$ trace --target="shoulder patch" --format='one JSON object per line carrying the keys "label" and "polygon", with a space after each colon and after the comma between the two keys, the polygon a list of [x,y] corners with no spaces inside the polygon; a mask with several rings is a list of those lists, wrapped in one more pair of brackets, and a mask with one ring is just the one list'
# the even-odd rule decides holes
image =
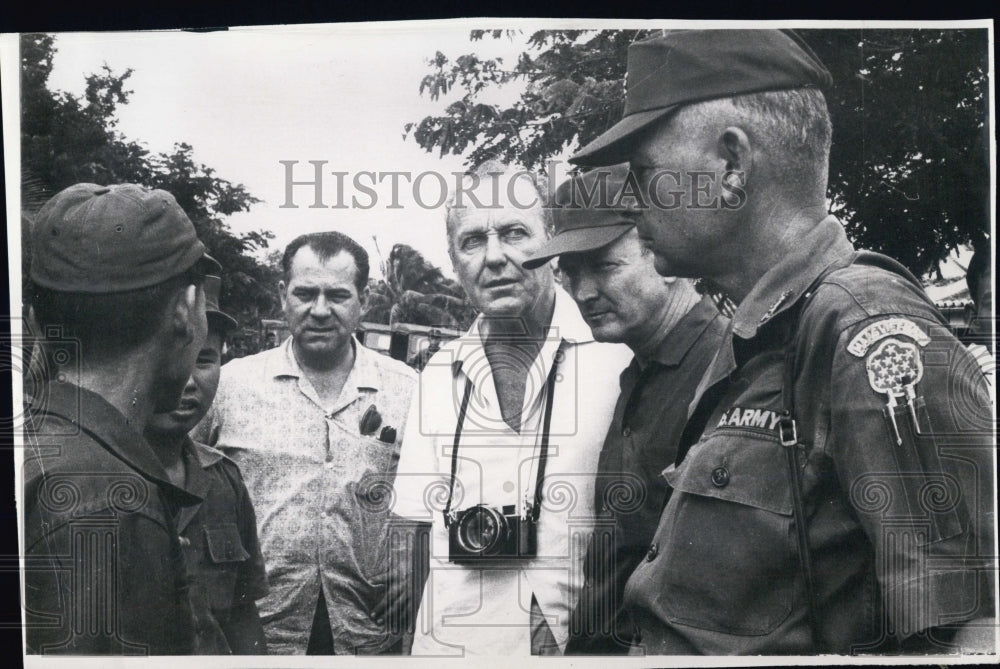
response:
{"label": "shoulder patch", "polygon": [[894,338],[888,338],[873,349],[865,360],[870,386],[877,392],[895,397],[904,395],[906,386],[915,386],[922,378],[923,370],[919,348],[912,343]]}
{"label": "shoulder patch", "polygon": [[864,357],[873,344],[885,338],[900,335],[905,336],[913,340],[922,347],[930,343],[930,338],[922,329],[909,319],[896,317],[880,320],[867,326],[857,334],[853,338],[847,346],[848,352],[858,357]]}

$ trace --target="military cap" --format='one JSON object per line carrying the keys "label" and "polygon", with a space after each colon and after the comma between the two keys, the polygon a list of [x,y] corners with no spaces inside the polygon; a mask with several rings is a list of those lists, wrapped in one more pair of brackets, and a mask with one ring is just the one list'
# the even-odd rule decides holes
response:
{"label": "military cap", "polygon": [[551,203],[555,234],[530,258],[521,264],[527,269],[533,269],[540,266],[552,258],[565,253],[574,253],[594,250],[609,244],[627,232],[634,225],[623,213],[627,208],[619,199],[629,173],[628,164],[620,164],[612,167],[603,167],[572,176],[559,186]]}
{"label": "military cap", "polygon": [[225,332],[236,328],[238,324],[234,318],[220,309],[221,277],[213,275],[206,275],[204,283],[204,287],[206,299],[206,315],[211,327],[216,327]]}
{"label": "military cap", "polygon": [[32,232],[32,257],[30,275],[35,284],[58,291],[89,293],[116,293],[153,286],[182,273],[201,263],[207,273],[218,273],[222,267],[206,253],[205,245],[198,239],[193,224],[170,193],[131,184],[104,186],[88,183],[81,183],[66,188],[48,201],[38,213]]}
{"label": "military cap", "polygon": [[572,156],[570,162],[585,165],[607,165],[627,160],[641,131],[685,105],[698,102],[760,92],[812,87],[823,89],[832,85],[832,76],[811,49],[793,32],[778,30],[733,29],[729,30],[681,30],[635,43],[628,50],[626,103],[622,120]]}

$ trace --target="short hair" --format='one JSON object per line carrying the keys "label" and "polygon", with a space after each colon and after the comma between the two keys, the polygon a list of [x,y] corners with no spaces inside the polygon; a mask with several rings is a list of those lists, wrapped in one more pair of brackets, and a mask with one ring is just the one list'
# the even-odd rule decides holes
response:
{"label": "short hair", "polygon": [[[540,211],[544,234],[550,238],[553,233],[554,224],[551,210],[548,204],[550,197],[548,190],[548,180],[544,174],[515,168],[498,160],[487,160],[464,174],[463,180],[475,180],[475,188],[488,178],[509,182],[516,179],[528,179],[538,195],[536,205]],[[451,192],[446,202],[446,229],[449,253],[453,252],[453,233],[462,211],[466,210],[468,206],[456,207],[456,200],[458,193],[457,189]]]}
{"label": "short hair", "polygon": [[75,339],[80,345],[80,355],[99,361],[133,351],[151,339],[161,326],[165,310],[178,291],[189,285],[203,285],[205,273],[198,263],[191,268],[154,286],[127,291],[111,293],[83,293],[54,290],[37,284],[32,286],[31,300],[37,322],[45,339],[54,327],[62,338]]}
{"label": "short hair", "polygon": [[773,158],[772,163],[779,176],[794,183],[822,185],[825,191],[828,174],[828,166],[832,134],[832,126],[826,100],[822,92],[814,87],[753,93],[693,104],[682,108],[678,115],[686,117],[684,122],[697,122],[718,109],[720,105],[730,105],[735,109],[752,140]]}
{"label": "short hair", "polygon": [[368,284],[369,272],[369,257],[365,249],[349,236],[336,231],[327,231],[301,235],[295,239],[286,247],[281,261],[284,282],[289,282],[292,263],[295,255],[302,247],[307,246],[316,254],[320,261],[324,263],[344,250],[353,257],[356,267],[355,282],[359,295]]}

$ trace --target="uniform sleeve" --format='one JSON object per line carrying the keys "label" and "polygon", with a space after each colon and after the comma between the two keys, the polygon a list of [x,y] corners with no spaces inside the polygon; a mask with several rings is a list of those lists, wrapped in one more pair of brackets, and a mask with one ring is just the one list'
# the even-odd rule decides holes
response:
{"label": "uniform sleeve", "polygon": [[993,493],[994,456],[991,403],[979,364],[946,328],[931,320],[909,316],[880,316],[862,321],[841,333],[832,357],[830,399],[831,405],[828,448],[843,490],[874,548],[883,606],[892,628],[901,639],[930,628],[992,615]]}

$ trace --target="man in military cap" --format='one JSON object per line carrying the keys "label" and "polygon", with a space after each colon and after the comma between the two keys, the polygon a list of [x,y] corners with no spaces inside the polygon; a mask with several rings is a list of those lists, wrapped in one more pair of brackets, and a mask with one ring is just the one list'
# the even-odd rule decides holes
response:
{"label": "man in military cap", "polygon": [[739,304],[720,351],[698,387],[675,465],[663,473],[673,490],[647,554],[628,582],[624,601],[639,626],[645,653],[778,654],[993,651],[994,538],[992,414],[983,375],[906,269],[884,256],[856,251],[825,204],[831,125],[822,89],[832,84],[828,71],[795,35],[773,30],[678,31],[633,45],[630,50],[625,118],[570,159],[581,164],[606,164],[629,160],[649,206],[635,214],[640,238],[653,252],[659,273],[707,279]]}
{"label": "man in military cap", "polygon": [[219,265],[208,257],[189,219],[170,193],[127,184],[107,187],[79,183],[57,194],[40,210],[32,232],[32,311],[46,340],[43,345],[49,377],[29,417],[23,475],[26,638],[28,652],[114,655],[191,653],[194,635],[186,572],[175,519],[176,510],[199,500],[173,482],[141,433],[154,413],[175,408],[206,335],[204,275]]}
{"label": "man in military cap", "polygon": [[196,625],[195,653],[201,655],[266,654],[266,643],[256,601],[268,592],[265,566],[259,545],[254,508],[238,466],[220,451],[190,438],[188,434],[208,411],[218,390],[224,335],[237,326],[237,321],[219,309],[220,277],[211,275],[205,278],[206,308],[208,335],[178,404],[170,411],[155,414],[146,429],[145,436],[161,460],[172,482],[200,498],[200,503],[182,509],[177,520],[177,527],[192,582],[191,599]]}
{"label": "man in military cap", "polygon": [[640,243],[633,223],[623,212],[628,166],[622,163],[611,168],[599,168],[567,180],[557,189],[552,207],[556,234],[523,265],[533,269],[557,255],[564,286],[575,300],[596,341],[623,342],[636,354],[620,378],[621,390],[598,462],[594,502],[599,519],[588,547],[584,570],[586,581],[571,619],[566,654],[624,654],[633,640],[633,624],[621,604],[626,579],[645,556],[669,490],[660,472],[673,462],[689,404],[700,379],[717,350],[728,322],[709,298],[698,294],[691,280],[660,276],[654,270],[652,253]]}

